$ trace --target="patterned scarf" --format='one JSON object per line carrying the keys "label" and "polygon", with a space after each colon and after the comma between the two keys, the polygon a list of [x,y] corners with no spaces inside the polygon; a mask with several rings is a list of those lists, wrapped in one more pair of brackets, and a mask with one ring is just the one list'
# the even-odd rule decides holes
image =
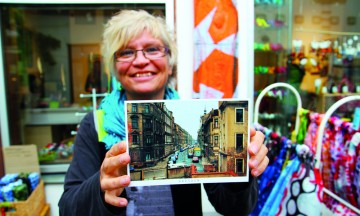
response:
{"label": "patterned scarf", "polygon": [[[111,93],[104,98],[101,102],[98,109],[99,110],[103,111],[103,118],[100,125],[103,128],[98,130],[105,130],[106,134],[100,141],[105,143],[106,149],[110,149],[112,146],[120,141],[125,140],[126,136],[125,131],[125,115],[124,102],[126,99],[126,95],[124,90],[114,89]],[[165,90],[165,100],[179,99],[179,96],[176,90],[167,87]]]}

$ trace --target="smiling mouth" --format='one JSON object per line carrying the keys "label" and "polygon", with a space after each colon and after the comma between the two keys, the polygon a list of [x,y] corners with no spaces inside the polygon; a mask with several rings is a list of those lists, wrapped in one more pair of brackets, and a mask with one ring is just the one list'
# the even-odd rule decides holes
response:
{"label": "smiling mouth", "polygon": [[152,73],[150,72],[146,72],[148,73],[138,73],[133,76],[135,77],[147,77],[152,76]]}

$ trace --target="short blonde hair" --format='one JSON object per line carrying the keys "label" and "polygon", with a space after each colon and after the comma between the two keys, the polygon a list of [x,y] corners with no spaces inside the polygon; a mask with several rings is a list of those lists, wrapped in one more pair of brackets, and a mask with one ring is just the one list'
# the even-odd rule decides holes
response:
{"label": "short blonde hair", "polygon": [[158,16],[154,16],[143,10],[122,10],[111,17],[105,26],[103,37],[102,51],[104,59],[105,66],[113,75],[115,70],[114,53],[120,49],[125,48],[131,39],[141,34],[145,30],[149,31],[153,37],[162,41],[165,46],[169,48],[169,52],[168,61],[173,71],[171,77],[169,77],[168,84],[175,85],[176,71],[176,65],[177,53],[176,44],[165,22],[164,18]]}

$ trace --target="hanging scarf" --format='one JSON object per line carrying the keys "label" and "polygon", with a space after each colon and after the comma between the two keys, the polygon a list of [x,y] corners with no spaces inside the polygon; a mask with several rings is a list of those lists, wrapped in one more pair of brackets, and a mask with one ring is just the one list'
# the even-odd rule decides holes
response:
{"label": "hanging scarf", "polygon": [[[125,114],[124,103],[126,99],[126,95],[124,90],[118,89],[114,89],[111,93],[106,96],[101,102],[99,106],[96,119],[97,118],[99,125],[98,131],[99,137],[99,141],[105,143],[106,149],[110,149],[113,145],[123,140],[125,140],[126,136],[125,131]],[[175,89],[169,88],[165,88],[165,94],[164,99],[169,100],[175,99],[179,99],[179,96]]]}

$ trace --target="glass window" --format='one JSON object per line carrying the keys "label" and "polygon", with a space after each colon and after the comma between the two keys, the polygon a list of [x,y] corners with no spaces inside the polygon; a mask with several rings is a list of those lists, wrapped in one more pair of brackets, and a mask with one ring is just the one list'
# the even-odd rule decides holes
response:
{"label": "glass window", "polygon": [[236,159],[236,169],[237,173],[244,173],[244,159]]}
{"label": "glass window", "polygon": [[146,104],[144,108],[145,113],[149,113],[150,111],[149,105]]}
{"label": "glass window", "polygon": [[218,128],[219,126],[218,122],[218,118],[215,118],[214,121],[214,128]]}
{"label": "glass window", "polygon": [[[40,164],[57,163],[67,163],[71,161],[71,154],[62,154],[58,152],[53,152],[51,157],[46,156],[51,149],[60,149],[71,152],[77,126],[85,114],[93,109],[92,100],[88,97],[81,97],[81,95],[88,95],[95,89],[97,93],[104,93],[109,91],[111,86],[110,75],[104,68],[101,50],[101,41],[103,26],[112,15],[122,9],[143,9],[160,16],[165,16],[166,3],[145,3],[141,4],[129,3],[112,4],[108,3],[88,4],[52,4],[51,0],[48,4],[22,4],[0,3],[1,11],[1,50],[4,63],[0,71],[5,81],[5,86],[0,90],[6,94],[6,105],[7,111],[8,125],[0,125],[8,128],[9,134],[1,134],[9,137],[9,145],[26,144],[36,144],[44,157],[40,156]],[[134,119],[134,126],[138,126]]]}
{"label": "glass window", "polygon": [[244,121],[244,109],[240,109],[236,108],[235,110],[236,114],[236,123],[243,123]]}
{"label": "glass window", "polygon": [[219,143],[218,138],[220,137],[218,135],[214,135],[214,147],[218,147]]}
{"label": "glass window", "polygon": [[132,104],[132,112],[135,113],[137,112],[137,104]]}
{"label": "glass window", "polygon": [[244,138],[243,134],[236,134],[236,152],[238,152],[238,153],[243,151],[244,147],[244,141],[243,136]]}
{"label": "glass window", "polygon": [[[360,0],[304,0],[298,1],[294,0],[272,1],[259,0],[254,2],[255,29],[254,36],[254,92],[255,100],[262,90],[273,83],[284,82],[294,87],[301,97],[302,108],[319,113],[324,113],[337,101],[347,96],[360,94],[360,29],[358,11]],[[259,113],[259,123],[275,132],[290,138],[295,128],[296,115],[298,102],[293,92],[286,88],[280,87],[271,90],[265,95],[260,104]],[[347,119],[352,119],[355,107],[359,106],[359,102],[348,103],[335,111],[338,116]]]}
{"label": "glass window", "polygon": [[138,134],[133,134],[132,136],[132,140],[133,144],[137,144],[139,142],[138,138]]}

